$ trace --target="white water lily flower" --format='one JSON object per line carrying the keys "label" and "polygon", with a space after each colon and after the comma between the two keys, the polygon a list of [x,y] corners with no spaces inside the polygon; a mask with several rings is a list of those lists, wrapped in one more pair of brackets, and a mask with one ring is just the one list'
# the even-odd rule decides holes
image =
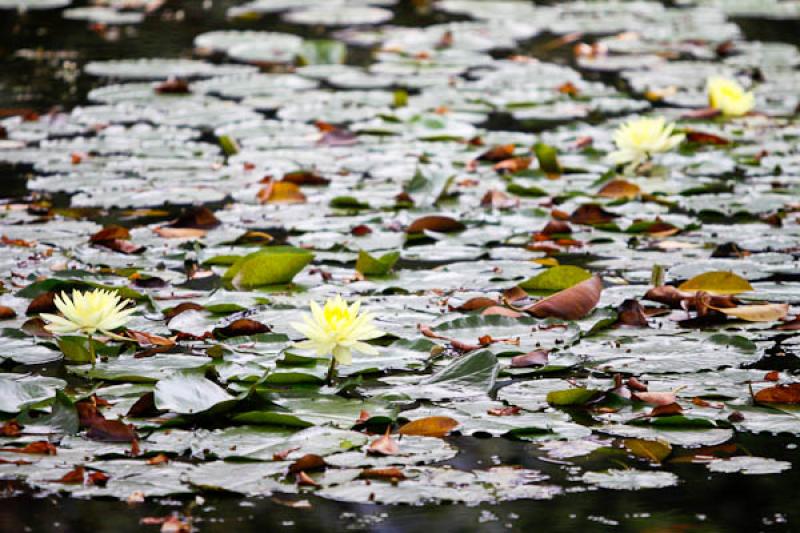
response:
{"label": "white water lily flower", "polygon": [[291,323],[293,328],[309,339],[295,344],[298,348],[314,350],[320,356],[332,356],[337,363],[345,365],[352,363],[352,351],[375,356],[379,350],[365,342],[382,336],[385,334],[373,325],[373,314],[365,312],[360,312],[360,302],[356,301],[349,306],[344,299],[337,295],[334,299],[328,299],[322,308],[315,302],[311,302],[311,314],[304,314],[303,323]]}
{"label": "white water lily flower", "polygon": [[53,333],[60,334],[81,333],[89,335],[99,332],[109,336],[116,337],[111,331],[124,325],[130,320],[130,316],[136,309],[132,307],[128,308],[131,300],[123,299],[114,291],[98,289],[88,292],[81,292],[74,289],[71,297],[63,293],[56,296],[53,303],[63,316],[43,313],[39,316],[50,323],[44,328]]}
{"label": "white water lily flower", "polygon": [[716,76],[708,79],[707,84],[707,89],[709,104],[712,108],[719,110],[724,115],[734,117],[743,116],[750,112],[755,106],[755,95],[751,92],[745,91],[739,83],[734,80]]}
{"label": "white water lily flower", "polygon": [[639,118],[630,120],[621,125],[615,132],[613,138],[618,149],[607,156],[614,165],[630,165],[634,167],[645,161],[654,154],[666,152],[678,146],[686,137],[682,134],[673,134],[675,123],[667,124],[663,117],[656,118]]}

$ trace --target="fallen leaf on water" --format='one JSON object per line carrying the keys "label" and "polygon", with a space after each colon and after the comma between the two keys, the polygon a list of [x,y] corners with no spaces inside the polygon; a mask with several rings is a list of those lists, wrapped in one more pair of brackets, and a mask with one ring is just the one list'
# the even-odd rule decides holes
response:
{"label": "fallen leaf on water", "polygon": [[479,155],[476,159],[480,161],[500,162],[511,158],[515,149],[515,144],[507,144],[505,145],[496,146]]}
{"label": "fallen leaf on water", "polygon": [[206,230],[215,228],[222,223],[217,218],[211,210],[204,206],[192,207],[183,211],[178,218],[168,225],[168,227],[175,228],[187,228],[204,229]]}
{"label": "fallen leaf on water", "polygon": [[318,172],[310,170],[301,170],[284,174],[281,182],[291,183],[297,185],[323,186],[330,183],[330,180],[320,175]]}
{"label": "fallen leaf on water", "polygon": [[617,324],[620,325],[634,327],[649,327],[646,314],[642,305],[637,300],[627,299],[620,304],[617,309],[618,317]]}
{"label": "fallen leaf on water", "polygon": [[320,487],[320,484],[315,481],[304,471],[299,471],[295,476],[296,481],[298,486],[305,486]]}
{"label": "fallen leaf on water", "polygon": [[494,170],[498,172],[504,172],[515,173],[529,168],[532,162],[532,158],[528,157],[514,157],[499,162],[494,166]]}
{"label": "fallen leaf on water", "polygon": [[183,302],[172,308],[168,310],[164,311],[164,318],[166,322],[168,322],[181,313],[186,311],[193,310],[204,311],[205,307],[199,304],[192,302]]}
{"label": "fallen leaf on water", "polygon": [[406,479],[406,477],[402,471],[396,467],[384,468],[366,469],[362,470],[359,476],[363,479],[383,479],[392,481],[396,480],[398,481]]}
{"label": "fallen leaf on water", "polygon": [[43,455],[57,455],[57,450],[54,445],[46,441],[36,441],[28,444],[23,447],[18,448],[10,447],[0,448],[0,451],[6,452],[19,453]]}
{"label": "fallen leaf on water", "polygon": [[470,299],[456,307],[450,306],[451,311],[473,311],[480,310],[494,306],[495,306],[499,303],[495,300],[487,297],[476,297]]}
{"label": "fallen leaf on water", "polygon": [[128,425],[118,420],[109,420],[102,418],[97,418],[90,421],[90,426],[86,434],[88,439],[104,442],[133,442],[137,440],[136,432],[132,425]]}
{"label": "fallen leaf on water", "polygon": [[790,384],[784,384],[766,388],[759,391],[755,394],[754,398],[756,402],[761,403],[797,404],[800,404],[800,383],[792,383]]}
{"label": "fallen leaf on water", "polygon": [[397,443],[390,437],[390,427],[387,427],[385,434],[374,441],[370,443],[366,451],[368,454],[382,456],[390,456],[399,454],[400,449]]}
{"label": "fallen leaf on water", "polygon": [[636,392],[635,398],[643,402],[658,406],[668,405],[676,402],[676,395],[671,392]]}
{"label": "fallen leaf on water", "polygon": [[272,459],[275,461],[281,461],[286,460],[291,453],[300,449],[300,447],[291,447],[293,448],[288,448],[284,450],[274,453]]}
{"label": "fallen leaf on water", "polygon": [[109,475],[103,472],[97,471],[89,473],[87,480],[88,484],[103,487],[106,485],[110,477]]}
{"label": "fallen leaf on water", "polygon": [[606,210],[596,204],[583,204],[576,209],[569,217],[569,221],[577,224],[588,225],[593,225],[611,222],[619,216]]}
{"label": "fallen leaf on water", "polygon": [[145,332],[132,330],[126,330],[125,335],[129,337],[142,347],[160,346],[163,347],[171,347],[175,345],[175,341],[171,339]]}
{"label": "fallen leaf on water", "polygon": [[690,142],[698,144],[722,146],[730,144],[729,140],[714,134],[694,130],[686,131],[686,140]]}
{"label": "fallen leaf on water", "polygon": [[516,368],[521,368],[535,366],[543,366],[547,364],[549,359],[549,355],[547,351],[541,350],[536,350],[522,355],[514,356],[511,360],[511,367]]}
{"label": "fallen leaf on water", "polygon": [[716,308],[712,306],[710,307],[728,316],[751,322],[771,322],[783,319],[788,314],[789,308],[789,304],[762,304],[760,305],[748,305],[731,308]]}
{"label": "fallen leaf on water", "polygon": [[89,242],[95,243],[117,239],[131,239],[131,232],[126,228],[114,224],[105,227],[90,237],[89,238]]}
{"label": "fallen leaf on water", "polygon": [[68,484],[83,484],[85,476],[85,470],[83,466],[78,466],[71,471],[65,474],[60,478],[56,480],[49,480],[52,482]]}
{"label": "fallen leaf on water", "polygon": [[539,233],[546,235],[570,234],[572,233],[572,229],[567,222],[560,220],[550,220],[545,226]]}
{"label": "fallen leaf on water", "polygon": [[160,465],[169,463],[169,457],[162,453],[148,459],[146,462],[149,465]]}
{"label": "fallen leaf on water", "polygon": [[537,302],[531,306],[521,309],[538,318],[554,317],[569,320],[577,320],[585,316],[592,311],[599,301],[603,287],[601,278],[596,275],[584,281]]}
{"label": "fallen leaf on water", "polygon": [[353,227],[350,231],[351,235],[356,236],[364,236],[373,233],[373,230],[368,226],[364,224],[360,224]]}
{"label": "fallen leaf on water", "polygon": [[624,180],[612,180],[605,184],[597,193],[598,196],[609,198],[636,198],[641,192],[639,186]]}
{"label": "fallen leaf on water", "polygon": [[322,470],[327,466],[324,460],[321,456],[314,454],[306,454],[297,460],[289,466],[288,471],[291,474],[296,474],[305,471],[311,471]]}
{"label": "fallen leaf on water", "polygon": [[717,409],[723,409],[726,405],[722,403],[713,403],[703,399],[699,397],[693,397],[692,400],[692,404],[701,407],[705,407]]}
{"label": "fallen leaf on water", "polygon": [[450,217],[437,215],[432,215],[419,218],[413,221],[406,229],[406,234],[413,234],[422,233],[427,230],[439,233],[450,233],[462,231],[467,227],[464,224]]}
{"label": "fallen leaf on water", "polygon": [[57,313],[58,311],[55,305],[54,298],[55,300],[56,293],[49,291],[36,296],[31,302],[26,310],[26,315],[33,315],[41,313]]}
{"label": "fallen leaf on water", "polygon": [[800,317],[795,317],[793,320],[785,322],[776,328],[776,329],[784,331],[795,331],[800,330]]}
{"label": "fallen leaf on water", "polygon": [[481,313],[482,316],[498,315],[513,318],[520,318],[523,314],[508,308],[502,307],[497,305],[485,308]]}
{"label": "fallen leaf on water", "polygon": [[255,320],[244,318],[234,320],[234,321],[223,327],[213,329],[213,333],[216,338],[227,338],[243,336],[250,336],[271,331],[270,327],[262,323]]}
{"label": "fallen leaf on water", "polygon": [[[690,309],[695,309],[695,298],[698,292],[703,291],[683,291],[671,286],[666,285],[652,288],[645,294],[644,299],[665,304],[675,309],[685,308]],[[739,302],[733,295],[725,294],[713,294],[707,293],[710,298],[705,303],[714,308],[732,308],[737,306]]]}
{"label": "fallen leaf on water", "polygon": [[305,203],[307,200],[306,196],[302,193],[298,185],[290,182],[278,181],[270,181],[265,187],[258,191],[257,196],[258,201],[262,204],[288,204]]}
{"label": "fallen leaf on water", "polygon": [[647,416],[651,417],[655,417],[670,416],[680,414],[683,412],[683,408],[677,403],[669,403],[671,404],[658,405],[651,410]]}
{"label": "fallen leaf on water", "polygon": [[163,238],[201,238],[206,236],[207,232],[206,230],[197,228],[182,228],[160,227],[153,228],[154,233]]}
{"label": "fallen leaf on water", "polygon": [[187,94],[191,93],[188,81],[182,78],[170,78],[156,85],[154,89],[157,94]]}
{"label": "fallen leaf on water", "polygon": [[635,377],[630,377],[626,383],[629,388],[633,391],[639,392],[643,392],[648,390],[648,386],[640,381]]}
{"label": "fallen leaf on water", "polygon": [[[155,397],[152,391],[144,394],[133,404],[125,415],[126,417],[141,418],[152,416],[156,416],[159,412],[155,405]],[[90,424],[82,424],[83,425],[92,425]]]}
{"label": "fallen leaf on water", "polygon": [[399,428],[398,433],[402,435],[431,436],[429,437],[444,437],[459,425],[457,421],[451,418],[442,416],[432,416],[412,421]]}
{"label": "fallen leaf on water", "polygon": [[125,254],[137,254],[143,252],[146,248],[134,244],[129,241],[130,237],[130,233],[127,228],[113,224],[105,227],[90,237],[90,241],[93,245],[100,246]]}
{"label": "fallen leaf on water", "polygon": [[483,207],[489,207],[497,209],[508,209],[520,206],[519,198],[512,197],[502,191],[490,190],[482,197],[480,205]]}
{"label": "fallen leaf on water", "polygon": [[12,419],[5,422],[0,427],[0,435],[7,437],[16,437],[20,435],[22,426],[14,419]]}
{"label": "fallen leaf on water", "polygon": [[521,412],[521,408],[517,406],[508,406],[506,407],[489,409],[486,413],[492,416],[511,416],[519,414]]}

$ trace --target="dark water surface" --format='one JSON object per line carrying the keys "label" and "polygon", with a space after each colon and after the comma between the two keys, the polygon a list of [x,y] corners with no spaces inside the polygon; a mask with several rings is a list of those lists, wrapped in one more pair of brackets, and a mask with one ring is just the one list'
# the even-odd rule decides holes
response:
{"label": "dark water surface", "polygon": [[[465,531],[711,531],[790,531],[800,526],[800,452],[786,438],[744,435],[738,437],[742,447],[755,456],[776,457],[793,462],[793,469],[779,476],[718,475],[677,463],[664,468],[679,474],[682,482],[676,487],[654,491],[585,490],[560,496],[550,501],[526,501],[470,507],[462,505],[400,506],[396,507],[339,503],[308,496],[311,509],[293,509],[269,499],[206,495],[202,498],[170,498],[131,505],[119,501],[79,500],[67,497],[31,495],[23,486],[13,482],[0,482],[0,509],[0,533],[30,531],[76,532],[81,531],[118,532],[157,530],[158,526],[140,526],[141,517],[168,515],[176,511],[193,516],[193,525],[205,532],[378,530],[438,533]],[[82,65],[91,60],[117,58],[160,57],[191,57],[193,36],[214,29],[299,30],[270,15],[252,22],[228,21],[224,14],[231,2],[213,1],[206,10],[200,1],[169,1],[159,12],[141,24],[125,28],[117,40],[99,30],[89,30],[84,22],[64,20],[58,10],[19,15],[0,11],[0,110],[5,115],[24,108],[43,113],[55,108],[69,109],[86,101],[86,92],[100,82],[81,73]],[[535,469],[564,480],[564,467],[545,460],[532,445],[498,438],[488,439],[462,438],[458,444],[462,451],[451,463],[463,467],[508,463]],[[750,39],[800,43],[800,28],[796,23],[753,20],[735,20]],[[394,24],[429,24],[453,19],[442,15],[417,15],[409,1],[398,6]],[[25,195],[24,176],[9,168],[0,168],[4,180],[0,193],[5,198]],[[182,12],[182,22],[164,22]],[[524,48],[535,53],[538,43],[530,43]],[[567,61],[569,56],[562,52],[560,60]],[[364,60],[355,54],[350,61]],[[320,32],[306,29],[306,35]]]}

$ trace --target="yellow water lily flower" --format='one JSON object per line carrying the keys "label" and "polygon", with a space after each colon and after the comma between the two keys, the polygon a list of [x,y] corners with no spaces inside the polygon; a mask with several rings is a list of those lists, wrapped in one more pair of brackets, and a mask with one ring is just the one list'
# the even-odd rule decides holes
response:
{"label": "yellow water lily flower", "polygon": [[709,104],[712,108],[719,110],[724,115],[734,117],[743,116],[750,112],[755,106],[755,96],[753,92],[745,91],[741,85],[736,81],[722,77],[716,76],[707,79],[707,89]]}
{"label": "yellow water lily flower", "polygon": [[663,117],[657,118],[638,118],[627,121],[616,130],[613,136],[617,149],[608,155],[609,160],[615,165],[629,165],[634,168],[654,154],[670,151],[686,139],[684,134],[673,134],[675,123],[667,124]]}
{"label": "yellow water lily flower", "polygon": [[41,318],[50,323],[44,328],[53,333],[58,334],[83,333],[90,336],[98,332],[109,336],[116,337],[111,331],[124,325],[130,320],[130,316],[136,309],[129,306],[131,300],[123,299],[114,291],[108,290],[96,289],[89,292],[84,292],[73,290],[71,297],[64,293],[57,294],[53,302],[63,316],[41,313]]}
{"label": "yellow water lily flower", "polygon": [[291,326],[309,339],[295,344],[298,348],[314,350],[319,356],[332,356],[332,366],[337,362],[344,365],[352,364],[352,351],[375,356],[378,352],[376,348],[364,342],[383,336],[384,332],[377,329],[373,324],[373,314],[360,311],[360,302],[357,301],[350,305],[339,295],[327,300],[323,307],[312,301],[310,305],[312,314],[304,314],[303,323],[292,323]]}

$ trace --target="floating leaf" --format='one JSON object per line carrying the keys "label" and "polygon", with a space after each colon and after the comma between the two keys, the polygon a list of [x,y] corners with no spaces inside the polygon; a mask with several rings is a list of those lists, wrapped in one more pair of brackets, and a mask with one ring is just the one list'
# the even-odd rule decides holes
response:
{"label": "floating leaf", "polygon": [[591,273],[584,269],[579,267],[568,265],[555,266],[519,284],[521,288],[532,291],[537,291],[554,292],[564,290],[592,277]]}
{"label": "floating leaf", "polygon": [[423,233],[425,231],[431,231],[439,233],[450,233],[462,231],[466,228],[464,224],[450,217],[435,215],[420,217],[413,222],[406,228],[406,233],[411,234]]}
{"label": "floating leaf", "polygon": [[286,204],[305,203],[307,199],[305,195],[300,190],[299,186],[293,183],[281,181],[270,181],[266,186],[257,193],[257,198],[261,204]]}
{"label": "floating leaf", "polygon": [[390,272],[400,257],[400,252],[389,252],[379,257],[375,257],[363,250],[359,251],[355,268],[360,273],[367,276],[372,275],[384,275]]}
{"label": "floating leaf", "polygon": [[550,405],[559,406],[581,406],[594,399],[600,394],[600,391],[591,389],[581,388],[574,388],[547,392],[547,401]]}
{"label": "floating leaf", "polygon": [[577,320],[587,315],[598,303],[602,289],[602,282],[598,275],[588,279],[537,302],[524,310],[538,318],[555,317],[570,320]]}
{"label": "floating leaf", "polygon": [[660,463],[670,455],[672,451],[672,447],[667,441],[661,440],[629,439],[625,439],[623,442],[626,449],[631,453],[637,456],[648,460],[654,463]]}
{"label": "floating leaf", "polygon": [[223,327],[213,329],[214,336],[218,338],[226,338],[247,336],[251,336],[269,332],[270,328],[266,325],[253,319],[241,318],[235,320]]}
{"label": "floating leaf", "polygon": [[269,247],[239,259],[227,270],[224,276],[227,279],[231,279],[234,285],[243,288],[250,288],[268,285],[277,285],[290,283],[296,274],[312,261],[314,255],[309,251],[288,246]]}
{"label": "floating leaf", "polygon": [[540,168],[547,174],[558,175],[562,173],[563,171],[558,159],[558,151],[552,146],[538,142],[533,148],[535,154],[539,163]]}
{"label": "floating leaf", "polygon": [[445,384],[454,389],[460,386],[480,389],[488,392],[494,385],[497,376],[498,366],[496,356],[487,350],[480,350],[461,357],[422,381],[427,384]]}
{"label": "floating leaf", "polygon": [[369,454],[384,456],[392,456],[400,453],[400,446],[392,439],[388,427],[386,433],[377,439],[371,442],[367,448],[366,452]]}
{"label": "floating leaf", "polygon": [[437,205],[445,195],[455,176],[454,170],[444,167],[430,165],[419,165],[413,177],[404,187],[404,192],[413,199],[415,205],[423,207]]}
{"label": "floating leaf", "polygon": [[569,217],[570,221],[577,224],[590,225],[596,225],[609,223],[619,216],[606,210],[598,204],[583,204],[576,209]]}
{"label": "floating leaf", "polygon": [[304,40],[298,54],[298,60],[301,65],[317,65],[340,64],[344,63],[347,57],[347,47],[342,42],[324,39],[326,40]]}
{"label": "floating leaf", "polygon": [[635,198],[641,194],[641,189],[637,185],[624,180],[613,180],[606,183],[597,193],[598,196],[609,198]]}
{"label": "floating leaf", "polygon": [[623,470],[612,469],[605,472],[586,472],[582,477],[584,482],[604,488],[619,490],[635,490],[660,488],[672,486],[678,484],[678,479],[676,475],[670,472],[651,471],[633,470],[635,469]]}
{"label": "floating leaf", "polygon": [[789,312],[789,304],[763,304],[761,305],[744,305],[731,308],[714,308],[718,311],[728,316],[751,322],[773,322],[783,319]]}
{"label": "floating leaf", "polygon": [[755,394],[754,398],[756,402],[761,403],[790,404],[800,404],[800,383],[793,383],[789,384],[782,384],[760,390]]}
{"label": "floating leaf", "polygon": [[156,408],[181,414],[194,414],[206,411],[222,403],[234,401],[233,397],[218,385],[197,373],[177,373],[158,382],[154,391]]}
{"label": "floating leaf", "polygon": [[457,421],[449,417],[433,416],[412,421],[400,427],[398,433],[402,435],[409,435],[433,437],[444,437],[459,425]]}
{"label": "floating leaf", "polygon": [[712,294],[725,295],[739,294],[745,292],[752,291],[753,288],[747,280],[738,275],[731,272],[719,272],[708,272],[694,277],[679,285],[678,289],[682,291],[704,291]]}

